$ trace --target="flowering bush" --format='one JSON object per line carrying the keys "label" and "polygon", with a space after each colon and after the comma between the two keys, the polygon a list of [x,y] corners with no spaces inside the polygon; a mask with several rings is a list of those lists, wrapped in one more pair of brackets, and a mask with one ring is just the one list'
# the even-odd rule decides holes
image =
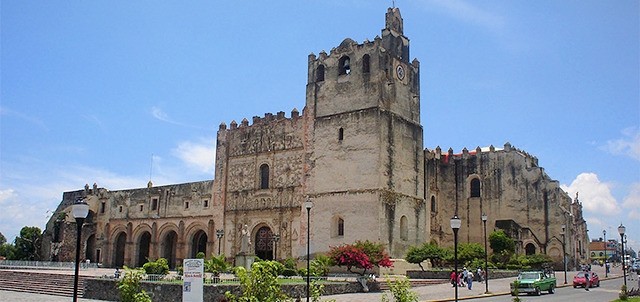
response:
{"label": "flowering bush", "polygon": [[352,245],[343,245],[336,247],[331,247],[329,254],[329,256],[334,263],[339,266],[346,266],[348,271],[351,273],[353,268],[359,269],[363,269],[361,276],[365,274],[367,270],[371,269],[375,266],[384,267],[391,267],[393,264],[388,255],[384,250],[384,245],[370,242],[368,240],[363,242],[359,241]]}

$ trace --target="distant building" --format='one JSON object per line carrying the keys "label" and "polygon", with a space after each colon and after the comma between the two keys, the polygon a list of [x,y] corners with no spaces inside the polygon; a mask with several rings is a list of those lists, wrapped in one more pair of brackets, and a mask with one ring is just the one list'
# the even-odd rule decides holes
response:
{"label": "distant building", "polygon": [[[75,232],[69,206],[78,198],[85,198],[92,210],[83,231],[82,257],[107,266],[139,266],[149,258],[167,257],[172,267],[201,251],[210,256],[219,250],[230,258],[246,252],[264,259],[306,256],[307,230],[310,234],[311,253],[324,253],[332,246],[364,240],[384,243],[393,258],[402,258],[410,246],[434,240],[444,246],[452,245],[449,218],[457,211],[462,220],[461,242],[482,242],[481,212],[488,213],[490,230],[503,229],[517,240],[519,251],[525,253],[546,253],[561,260],[561,224],[566,226],[566,250],[572,261],[583,259],[588,251],[586,229],[579,201],[573,201],[538,166],[535,158],[506,144],[504,149],[479,150],[457,154],[424,149],[422,126],[420,122],[420,64],[416,59],[409,61],[409,39],[403,35],[403,22],[398,8],[389,8],[381,37],[360,44],[348,38],[330,52],[309,55],[306,101],[302,114],[295,108],[287,118],[283,112],[221,125],[218,129],[214,180],[156,187],[150,182],[147,188],[113,191],[95,186],[63,194],[63,200],[47,225],[43,247],[51,259],[68,261],[73,259]],[[313,202],[308,226],[305,200]]]}

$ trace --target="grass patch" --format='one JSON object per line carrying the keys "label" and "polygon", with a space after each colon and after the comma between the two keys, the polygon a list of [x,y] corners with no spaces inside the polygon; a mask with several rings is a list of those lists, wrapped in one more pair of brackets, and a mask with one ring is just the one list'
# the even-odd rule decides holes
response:
{"label": "grass patch", "polygon": [[[640,297],[629,297],[626,301],[625,299],[624,301],[629,302],[640,302]],[[624,300],[619,299],[615,299],[617,300],[613,300],[612,302],[624,302],[622,301]]]}

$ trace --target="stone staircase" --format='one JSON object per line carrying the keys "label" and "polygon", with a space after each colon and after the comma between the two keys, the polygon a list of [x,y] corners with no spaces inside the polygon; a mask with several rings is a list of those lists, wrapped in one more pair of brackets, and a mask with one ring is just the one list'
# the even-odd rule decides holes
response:
{"label": "stone staircase", "polygon": [[[73,297],[73,290],[74,274],[57,274],[29,272],[18,271],[0,270],[0,288],[4,290],[35,293],[51,295]],[[82,297],[84,289],[83,284],[85,277],[80,276],[78,283],[78,297]]]}

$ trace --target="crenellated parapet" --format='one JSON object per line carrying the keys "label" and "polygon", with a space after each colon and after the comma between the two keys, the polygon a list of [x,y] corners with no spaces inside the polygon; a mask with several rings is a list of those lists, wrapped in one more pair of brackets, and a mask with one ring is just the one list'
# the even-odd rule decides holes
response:
{"label": "crenellated parapet", "polygon": [[217,148],[228,148],[230,157],[299,148],[302,148],[302,138],[303,124],[302,117],[297,109],[292,109],[290,118],[286,117],[284,112],[279,112],[275,114],[267,113],[262,117],[257,116],[253,117],[252,122],[245,118],[238,124],[235,120],[231,122],[229,128],[223,123],[219,126]]}
{"label": "crenellated parapet", "polygon": [[[290,118],[287,118],[284,111],[280,111],[275,114],[271,113],[265,113],[264,117],[256,116],[252,117],[252,125],[250,126],[255,126],[267,124],[274,122],[287,121],[293,122],[299,120],[301,116],[298,110],[295,107],[291,112]],[[248,119],[244,118],[239,126],[235,120],[231,120],[229,129],[227,129],[227,125],[223,121],[219,126],[219,131],[226,130],[232,130],[243,127],[250,127]]]}
{"label": "crenellated parapet", "polygon": [[491,145],[487,147],[479,147],[479,146],[472,150],[468,150],[465,146],[459,153],[455,153],[453,149],[449,148],[446,153],[443,153],[441,148],[439,145],[434,149],[425,149],[425,159],[438,161],[442,164],[452,164],[457,160],[476,160],[484,156],[489,156],[492,154],[499,154],[503,153],[520,157],[524,159],[528,167],[533,168],[538,167],[538,158],[523,150],[514,147],[508,142],[504,144],[503,148],[496,148],[495,146]]}

